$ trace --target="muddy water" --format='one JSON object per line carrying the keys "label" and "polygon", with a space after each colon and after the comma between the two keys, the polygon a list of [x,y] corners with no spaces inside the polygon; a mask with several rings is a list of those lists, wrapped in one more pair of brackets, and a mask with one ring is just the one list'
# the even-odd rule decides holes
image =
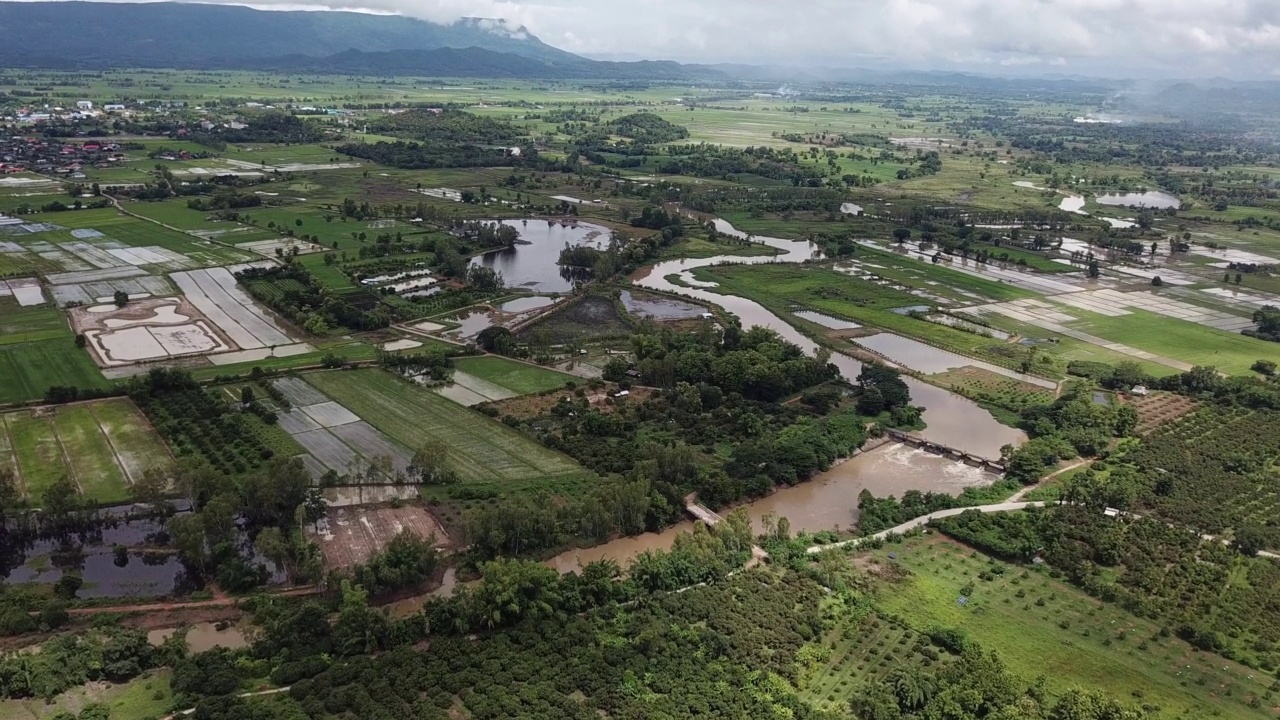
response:
{"label": "muddy water", "polygon": [[[232,626],[219,630],[214,623],[205,622],[189,626],[186,636],[188,649],[192,653],[199,653],[218,647],[234,650],[249,646],[249,642],[240,628]],[[160,645],[177,631],[176,627],[148,631],[148,642],[154,646]]]}
{"label": "muddy water", "polygon": [[403,599],[386,605],[385,608],[393,619],[404,618],[419,612],[424,606],[427,601],[433,598],[447,598],[452,596],[458,586],[455,567],[448,567],[444,573],[441,586],[432,592]]}
{"label": "muddy water", "polygon": [[[816,343],[756,302],[738,296],[722,294],[705,289],[707,283],[698,283],[701,287],[688,287],[669,281],[666,277],[676,275],[682,284],[691,284],[693,269],[724,263],[756,264],[771,262],[797,263],[820,256],[818,248],[812,243],[760,236],[747,236],[722,219],[714,219],[715,228],[722,234],[750,239],[780,250],[777,256],[719,256],[710,258],[669,260],[640,270],[632,277],[632,283],[640,286],[684,295],[718,305],[740,318],[744,329],[760,326],[770,328],[811,354],[819,348]],[[910,388],[913,404],[924,407],[923,419],[929,426],[921,434],[930,441],[988,458],[998,458],[1001,445],[1023,443],[1027,437],[1020,431],[998,423],[992,415],[965,398],[912,378],[903,377]],[[862,368],[860,361],[840,353],[833,353],[831,360],[848,380],[855,381]]]}
{"label": "muddy water", "polygon": [[[906,491],[913,490],[958,494],[968,487],[985,485],[995,480],[995,476],[976,468],[897,443],[891,443],[848,460],[797,486],[782,489],[746,506],[758,533],[762,528],[762,519],[769,514],[787,518],[793,533],[849,528],[857,521],[858,494],[865,488],[878,497],[893,495],[899,497]],[[670,549],[677,535],[691,530],[694,523],[687,521],[661,532],[623,538],[592,548],[568,551],[545,563],[563,573],[577,571],[582,564],[603,559],[613,559],[625,567],[628,562],[645,551]]]}

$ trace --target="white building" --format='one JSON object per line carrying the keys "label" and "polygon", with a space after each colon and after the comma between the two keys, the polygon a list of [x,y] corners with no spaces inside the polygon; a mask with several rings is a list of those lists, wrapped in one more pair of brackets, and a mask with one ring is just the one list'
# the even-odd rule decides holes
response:
{"label": "white building", "polygon": [[76,106],[78,110],[87,111],[91,111],[93,108],[93,102],[86,100],[80,100],[82,101],[77,101]]}

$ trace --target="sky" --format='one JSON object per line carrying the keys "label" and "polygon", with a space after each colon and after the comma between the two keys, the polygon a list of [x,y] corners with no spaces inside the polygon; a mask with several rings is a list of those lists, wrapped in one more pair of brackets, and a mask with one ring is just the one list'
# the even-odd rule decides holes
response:
{"label": "sky", "polygon": [[1045,74],[1151,78],[1232,77],[1242,79],[1280,79],[1280,0],[804,0],[322,0],[244,0],[229,3],[268,9],[338,9],[400,14],[445,23],[465,17],[502,18],[512,25],[522,25],[545,42],[572,52],[605,59],[664,59],[691,62],[961,70],[998,74],[1041,75]]}

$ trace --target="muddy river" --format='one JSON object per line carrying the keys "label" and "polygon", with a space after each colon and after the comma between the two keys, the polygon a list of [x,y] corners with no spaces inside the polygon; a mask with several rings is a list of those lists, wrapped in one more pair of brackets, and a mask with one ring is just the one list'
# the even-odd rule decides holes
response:
{"label": "muddy river", "polygon": [[[755,264],[767,262],[801,262],[819,255],[819,249],[812,243],[760,236],[747,236],[722,219],[714,219],[714,225],[720,233],[763,243],[781,251],[780,255],[746,257],[730,255],[699,259],[679,259],[667,261],[640,270],[631,278],[634,285],[684,295],[717,305],[739,317],[745,329],[760,326],[772,329],[811,354],[819,347],[815,342],[756,302],[737,296],[718,293],[706,288],[715,286],[694,280],[691,272],[697,268],[726,263]],[[921,434],[930,441],[988,458],[999,458],[999,448],[1006,444],[1019,444],[1027,439],[1021,431],[998,423],[992,415],[963,397],[909,377],[904,377],[911,390],[912,404],[925,407],[923,418],[928,426]],[[833,352],[832,359],[846,379],[854,382],[861,371],[862,363],[847,355]],[[668,280],[675,275],[679,282]]]}
{"label": "muddy river", "polygon": [[[891,443],[852,458],[801,484],[780,490],[746,506],[758,533],[762,527],[761,519],[770,514],[788,519],[793,533],[849,528],[856,522],[858,515],[858,495],[864,488],[877,497],[892,495],[900,497],[907,490],[931,491],[958,494],[966,488],[992,483],[996,476],[979,469],[897,443]],[[646,551],[670,549],[677,535],[692,530],[693,522],[685,521],[662,532],[623,538],[592,548],[570,550],[546,562],[562,573],[576,571],[582,564],[607,558],[613,559],[625,567],[631,559]]]}

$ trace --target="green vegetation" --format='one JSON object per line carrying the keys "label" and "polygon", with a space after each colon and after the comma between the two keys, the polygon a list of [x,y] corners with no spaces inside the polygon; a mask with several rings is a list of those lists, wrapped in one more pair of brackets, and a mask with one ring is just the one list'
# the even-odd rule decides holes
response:
{"label": "green vegetation", "polygon": [[306,377],[308,382],[407,448],[416,448],[429,440],[442,441],[448,448],[447,464],[459,477],[462,483],[487,483],[503,489],[524,482],[572,479],[584,473],[573,461],[557,452],[544,448],[497,422],[385,371],[366,369],[346,372],[313,374]]}
{"label": "green vegetation", "polygon": [[575,380],[572,376],[495,356],[460,358],[454,364],[456,369],[481,378],[520,395],[539,393],[564,387],[566,383]]}
{"label": "green vegetation", "polygon": [[1042,677],[1048,690],[1055,695],[1083,686],[1115,698],[1132,697],[1170,717],[1183,716],[1270,717],[1263,709],[1250,707],[1250,701],[1268,691],[1265,683],[1250,676],[1250,669],[1196,652],[1186,641],[1171,636],[1159,622],[1128,614],[1118,607],[1095,600],[1065,582],[1053,579],[1045,569],[1010,564],[974,553],[955,543],[919,537],[868,554],[890,580],[878,584],[876,610],[921,634],[937,628],[951,628],[997,652],[1014,674],[1031,683]]}

